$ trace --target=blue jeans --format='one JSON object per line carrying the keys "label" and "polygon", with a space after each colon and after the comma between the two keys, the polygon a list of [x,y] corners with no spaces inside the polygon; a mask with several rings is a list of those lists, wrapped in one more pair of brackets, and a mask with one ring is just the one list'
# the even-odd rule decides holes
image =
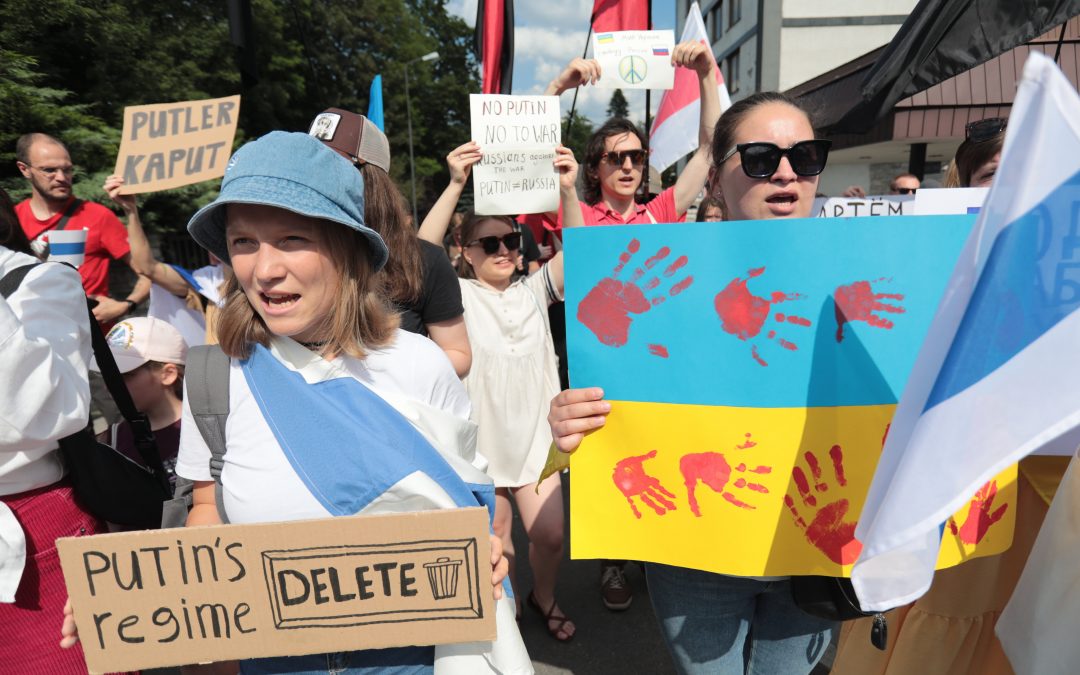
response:
{"label": "blue jeans", "polygon": [[244,675],[305,675],[328,674],[357,675],[433,675],[434,647],[408,647],[390,649],[355,651],[351,652],[253,659],[240,662],[240,672]]}
{"label": "blue jeans", "polygon": [[808,615],[797,607],[791,597],[790,580],[761,581],[651,563],[647,563],[646,574],[650,597],[669,649],[680,672],[686,675],[796,675],[809,673],[821,658],[832,637],[836,623]]}

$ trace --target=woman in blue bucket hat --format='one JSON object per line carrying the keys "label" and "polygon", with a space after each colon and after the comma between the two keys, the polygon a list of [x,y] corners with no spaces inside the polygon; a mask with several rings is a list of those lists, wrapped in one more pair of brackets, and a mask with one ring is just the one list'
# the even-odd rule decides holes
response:
{"label": "woman in blue bucket hat", "polygon": [[[227,166],[219,197],[192,217],[187,228],[198,243],[232,267],[218,324],[220,347],[230,358],[229,409],[219,509],[209,463],[212,453],[197,428],[185,396],[177,475],[195,481],[188,527],[226,522],[249,523],[474,506],[493,508],[494,493],[490,479],[474,463],[475,426],[469,421],[469,398],[444,353],[428,339],[399,329],[398,319],[378,292],[376,274],[389,258],[383,239],[364,222],[364,183],[351,163],[309,134],[273,132],[237,150]],[[532,668],[515,623],[513,602],[503,591],[507,566],[496,537],[491,539],[498,640],[491,642],[251,659],[239,662],[240,673],[532,673]]]}

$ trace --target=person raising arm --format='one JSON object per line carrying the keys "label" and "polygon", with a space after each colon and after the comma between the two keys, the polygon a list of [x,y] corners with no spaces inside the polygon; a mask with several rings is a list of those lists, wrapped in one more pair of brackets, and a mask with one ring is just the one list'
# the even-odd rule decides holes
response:
{"label": "person raising arm", "polygon": [[[672,65],[694,69],[698,75],[701,100],[699,123],[699,145],[672,189],[665,191],[645,205],[637,205],[634,198],[641,185],[647,163],[646,135],[628,120],[619,118],[610,119],[594,133],[587,144],[584,170],[585,202],[581,207],[586,225],[625,224],[656,222],[674,222],[681,219],[702,189],[708,176],[713,129],[720,115],[720,103],[716,80],[716,64],[709,46],[689,40],[676,46],[672,54]],[[594,84],[602,77],[598,61],[576,58],[549,85],[545,94],[558,95],[570,88],[590,83]],[[556,229],[561,221],[554,213],[545,214],[545,227]]]}

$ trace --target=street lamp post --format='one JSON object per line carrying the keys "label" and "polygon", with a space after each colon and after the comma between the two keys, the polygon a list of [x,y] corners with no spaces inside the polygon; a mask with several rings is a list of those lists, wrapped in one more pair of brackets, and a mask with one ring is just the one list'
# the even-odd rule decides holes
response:
{"label": "street lamp post", "polygon": [[411,99],[409,91],[409,66],[415,63],[423,61],[432,61],[439,57],[437,50],[429,53],[405,63],[405,88],[407,111],[408,141],[409,149],[412,211],[414,228],[419,226],[416,201],[415,174],[411,112]]}

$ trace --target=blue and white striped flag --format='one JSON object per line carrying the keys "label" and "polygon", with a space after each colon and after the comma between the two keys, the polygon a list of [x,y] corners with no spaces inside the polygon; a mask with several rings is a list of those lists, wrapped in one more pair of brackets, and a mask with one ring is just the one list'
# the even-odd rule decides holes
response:
{"label": "blue and white striped flag", "polygon": [[1026,63],[1010,120],[999,169],[979,219],[966,244],[902,396],[856,532],[864,547],[851,576],[863,609],[882,610],[911,602],[929,590],[941,539],[941,525],[994,475],[1032,452],[1073,443],[1080,424],[1080,124],[1080,96],[1050,58],[1035,51]]}

